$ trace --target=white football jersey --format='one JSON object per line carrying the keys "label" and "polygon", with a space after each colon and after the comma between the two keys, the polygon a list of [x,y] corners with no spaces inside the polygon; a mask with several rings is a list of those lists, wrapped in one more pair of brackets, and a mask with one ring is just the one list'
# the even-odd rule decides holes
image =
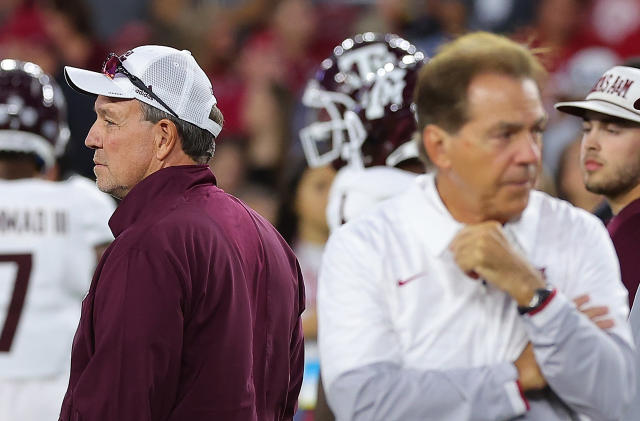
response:
{"label": "white football jersey", "polygon": [[332,232],[351,219],[369,210],[377,204],[398,194],[403,192],[413,184],[417,174],[387,166],[377,166],[365,168],[354,168],[347,166],[338,171],[330,189],[326,213],[328,226]]}
{"label": "white football jersey", "polygon": [[115,208],[115,203],[111,197],[99,191],[92,181],[81,177],[71,177],[68,181],[54,182],[37,179],[0,180],[0,379],[24,379],[55,375],[68,370],[71,346],[80,315],[81,301],[88,290],[96,263],[95,246],[114,240],[107,223]]}

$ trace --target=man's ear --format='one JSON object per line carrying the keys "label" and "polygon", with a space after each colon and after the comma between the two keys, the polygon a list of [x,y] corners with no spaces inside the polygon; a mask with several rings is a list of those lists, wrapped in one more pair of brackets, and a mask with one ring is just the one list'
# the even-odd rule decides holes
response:
{"label": "man's ear", "polygon": [[175,148],[180,148],[178,130],[175,124],[168,119],[162,119],[153,125],[153,129],[152,127],[154,142],[156,149],[156,158],[161,161],[163,161],[173,152]]}
{"label": "man's ear", "polygon": [[430,161],[439,169],[445,169],[451,166],[449,154],[451,140],[451,135],[439,126],[432,124],[428,124],[423,130],[422,139],[425,149]]}

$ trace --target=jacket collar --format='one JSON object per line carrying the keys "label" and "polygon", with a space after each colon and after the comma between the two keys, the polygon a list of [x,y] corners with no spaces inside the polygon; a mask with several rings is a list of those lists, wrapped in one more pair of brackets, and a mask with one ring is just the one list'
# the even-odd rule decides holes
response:
{"label": "jacket collar", "polygon": [[[414,218],[422,224],[421,229],[428,239],[426,243],[433,254],[438,256],[445,252],[456,234],[466,225],[454,219],[441,199],[436,187],[434,174],[427,174],[416,177],[416,184],[410,193],[418,197],[421,205],[414,207],[414,211],[420,213]],[[539,218],[539,200],[533,192],[530,196],[528,206],[520,216],[504,225],[507,236],[517,249],[525,255],[531,256],[535,243],[535,235]]]}
{"label": "jacket collar", "polygon": [[187,165],[167,167],[151,174],[135,185],[121,202],[109,221],[109,225],[115,238],[128,227],[148,217],[157,218],[163,216],[157,212],[164,212],[175,207],[179,201],[184,200],[184,196],[187,191],[198,185],[216,185],[216,180],[208,165]]}
{"label": "jacket collar", "polygon": [[616,215],[611,218],[607,225],[608,232],[612,235],[619,229],[621,225],[636,214],[640,213],[640,197],[631,202],[626,206]]}

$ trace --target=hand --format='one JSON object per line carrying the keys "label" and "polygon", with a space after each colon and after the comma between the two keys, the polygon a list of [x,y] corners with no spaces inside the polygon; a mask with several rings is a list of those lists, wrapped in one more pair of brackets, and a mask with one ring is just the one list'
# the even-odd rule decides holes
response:
{"label": "hand", "polygon": [[478,276],[500,289],[504,290],[521,306],[527,306],[533,296],[535,289],[544,288],[545,284],[541,274],[527,262],[525,258],[511,245],[505,235],[500,223],[493,221],[466,226],[457,233],[449,246],[457,265],[471,277]]}
{"label": "hand", "polygon": [[547,383],[535,359],[532,343],[528,343],[522,353],[514,363],[518,371],[519,377],[518,379],[523,392],[536,390],[540,390],[546,387]]}
{"label": "hand", "polygon": [[590,300],[589,295],[585,294],[576,297],[573,301],[577,309],[584,314],[601,329],[604,330],[612,328],[614,325],[613,319],[603,318],[605,316],[609,314],[609,309],[605,306],[601,306],[589,307],[586,305]]}

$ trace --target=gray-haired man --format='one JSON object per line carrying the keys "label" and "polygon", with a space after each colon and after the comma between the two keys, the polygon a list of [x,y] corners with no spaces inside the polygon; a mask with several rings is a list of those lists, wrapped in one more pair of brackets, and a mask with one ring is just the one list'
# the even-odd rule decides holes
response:
{"label": "gray-haired man", "polygon": [[101,73],[66,67],[65,72],[68,83],[80,92],[98,95],[95,104],[97,118],[84,143],[93,150],[98,188],[123,200],[109,222],[116,239],[101,259],[85,302],[73,349],[70,384],[62,408],[61,420],[177,421],[182,420],[292,420],[302,379],[303,345],[300,315],[304,309],[304,289],[296,258],[285,242],[269,223],[238,200],[219,189],[208,166],[222,122],[211,84],[190,53],[160,46],[142,46],[119,56],[110,55]]}

